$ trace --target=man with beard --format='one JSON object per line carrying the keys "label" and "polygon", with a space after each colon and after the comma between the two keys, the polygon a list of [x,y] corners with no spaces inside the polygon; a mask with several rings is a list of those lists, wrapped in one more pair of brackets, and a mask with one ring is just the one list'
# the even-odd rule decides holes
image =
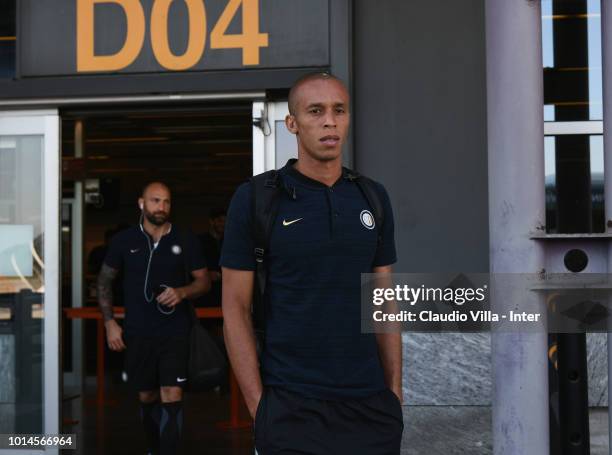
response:
{"label": "man with beard", "polygon": [[[189,335],[192,322],[188,299],[198,297],[210,289],[210,281],[197,236],[172,226],[169,221],[171,202],[170,190],[162,182],[152,182],[145,187],[138,201],[141,212],[141,224],[117,234],[112,240],[98,278],[98,302],[104,317],[108,346],[113,351],[126,350],[126,368],[129,381],[138,392],[141,406],[141,415],[147,441],[149,454],[167,455],[176,453],[182,426],[182,388],[187,382]],[[125,307],[124,329],[114,320],[112,284],[120,269],[123,273],[123,291]]]}
{"label": "man with beard", "polygon": [[[342,149],[349,127],[349,95],[342,81],[326,73],[314,73],[298,81],[289,92],[289,113],[285,126],[297,137],[298,159],[289,161],[276,175],[277,186],[269,176],[265,186],[277,188],[276,216],[272,222],[267,245],[254,244],[254,238],[257,203],[254,184],[246,183],[238,188],[229,207],[221,258],[223,289],[222,301],[225,339],[230,360],[255,426],[255,445],[259,455],[303,454],[314,455],[356,454],[365,455],[399,455],[403,423],[401,407],[402,385],[402,351],[400,333],[361,333],[361,273],[389,274],[396,259],[392,208],[385,187],[342,167]],[[251,307],[257,262],[265,264],[267,270],[263,301],[265,334],[258,363]],[[360,186],[367,184],[384,210],[384,222],[378,223],[374,215],[378,212]],[[266,207],[262,212],[270,214],[275,208]]]}

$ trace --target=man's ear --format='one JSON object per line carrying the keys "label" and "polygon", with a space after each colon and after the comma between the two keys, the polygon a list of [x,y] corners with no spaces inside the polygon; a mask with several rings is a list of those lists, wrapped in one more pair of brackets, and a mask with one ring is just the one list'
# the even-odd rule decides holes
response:
{"label": "man's ear", "polygon": [[290,132],[297,135],[298,134],[298,130],[296,120],[294,115],[290,114],[288,114],[285,119],[285,123],[288,130]]}

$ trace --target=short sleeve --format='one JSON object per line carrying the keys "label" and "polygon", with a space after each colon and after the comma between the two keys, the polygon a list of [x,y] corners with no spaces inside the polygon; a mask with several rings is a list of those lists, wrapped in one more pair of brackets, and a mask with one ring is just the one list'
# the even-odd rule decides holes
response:
{"label": "short sleeve", "polygon": [[227,213],[223,243],[220,260],[220,266],[233,269],[254,271],[256,267],[252,229],[251,188],[248,182],[241,185],[236,191],[232,199]]}
{"label": "short sleeve", "polygon": [[393,211],[389,197],[384,187],[377,183],[378,192],[381,197],[381,202],[383,206],[384,214],[384,219],[381,236],[381,240],[378,246],[373,263],[373,267],[377,267],[390,265],[396,262],[397,260],[394,236],[394,220]]}
{"label": "short sleeve", "polygon": [[123,257],[121,245],[124,243],[121,241],[122,235],[116,235],[112,237],[112,238],[108,246],[106,254],[104,260],[104,264],[116,270],[120,270],[123,265]]}
{"label": "short sleeve", "polygon": [[197,270],[203,269],[207,267],[207,266],[202,250],[201,242],[197,236],[191,232],[188,233],[190,245],[188,259],[188,267],[190,272]]}

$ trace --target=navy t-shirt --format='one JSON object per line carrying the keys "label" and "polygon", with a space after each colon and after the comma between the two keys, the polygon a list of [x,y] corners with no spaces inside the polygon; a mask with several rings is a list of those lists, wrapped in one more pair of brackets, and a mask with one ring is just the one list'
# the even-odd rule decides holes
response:
{"label": "navy t-shirt", "polygon": [[[302,175],[292,167],[287,166],[279,171],[283,184],[278,213],[273,226],[267,258],[268,271],[265,300],[266,308],[266,336],[261,362],[263,384],[271,386],[279,386],[310,397],[333,400],[354,397],[364,397],[378,392],[386,388],[375,335],[361,333],[361,317],[360,304],[361,273],[370,273],[375,266],[390,265],[396,261],[393,214],[389,198],[383,186],[376,183],[384,208],[385,216],[381,244],[377,242],[378,230],[370,207],[356,184],[343,176],[331,187]],[[255,270],[251,190],[250,183],[245,183],[238,188],[232,199],[226,220],[224,240],[220,263],[223,267],[242,270]]]}
{"label": "navy t-shirt", "polygon": [[[189,284],[187,274],[206,267],[198,238],[192,233],[185,231],[181,234],[179,230],[173,226],[167,234],[162,236],[156,248],[152,237],[138,225],[121,232],[112,238],[104,262],[111,268],[123,271],[123,294],[125,306],[125,317],[124,328],[126,335],[149,336],[180,335],[187,334],[191,326],[191,317],[188,302],[184,301],[177,305],[175,311],[168,315],[160,312],[153,293],[159,290],[160,285],[176,288]],[[163,310],[167,311],[166,307],[159,305]],[[145,290],[145,279],[147,285]]]}

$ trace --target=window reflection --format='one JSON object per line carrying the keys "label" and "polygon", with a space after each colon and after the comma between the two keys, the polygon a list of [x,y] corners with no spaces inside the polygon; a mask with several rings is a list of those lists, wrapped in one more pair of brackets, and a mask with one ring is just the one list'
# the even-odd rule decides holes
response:
{"label": "window reflection", "polygon": [[0,294],[15,293],[25,289],[37,293],[43,293],[43,274],[44,270],[42,240],[42,193],[40,176],[37,180],[25,177],[40,168],[41,159],[42,139],[36,136],[0,137]]}
{"label": "window reflection", "polygon": [[599,120],[603,118],[602,109],[601,16],[599,0],[542,0],[542,33],[544,80],[544,121],[572,121]]}
{"label": "window reflection", "polygon": [[2,357],[0,364],[0,375],[2,382],[0,389],[0,433],[41,433],[43,428],[43,364],[44,270],[44,243],[43,205],[44,201],[43,140],[43,136],[0,136],[0,350]]}
{"label": "window reflection", "polygon": [[544,137],[545,157],[546,213],[547,233],[589,233],[604,232],[603,154],[603,135],[560,135]]}

